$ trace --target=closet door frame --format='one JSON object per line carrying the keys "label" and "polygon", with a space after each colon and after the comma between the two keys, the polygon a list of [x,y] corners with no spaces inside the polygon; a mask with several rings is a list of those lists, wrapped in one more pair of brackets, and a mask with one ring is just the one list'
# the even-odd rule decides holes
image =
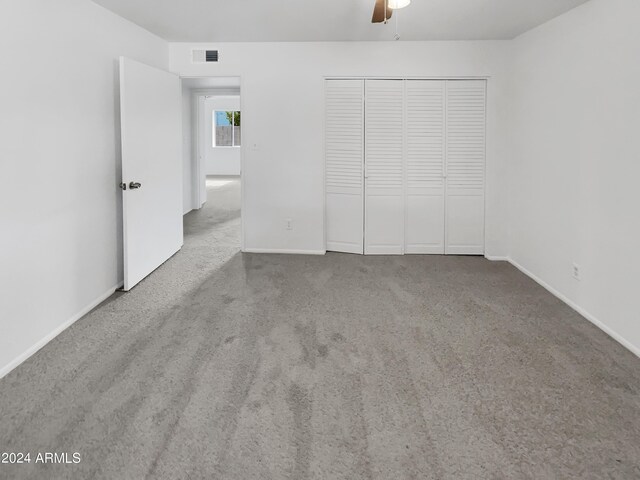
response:
{"label": "closet door frame", "polygon": [[[322,99],[323,119],[321,132],[323,140],[323,165],[324,169],[323,188],[324,195],[323,210],[323,224],[325,252],[327,245],[327,176],[326,151],[326,80],[398,80],[405,81],[404,94],[406,100],[406,80],[438,80],[442,81],[457,80],[485,80],[485,124],[484,147],[483,178],[484,182],[483,201],[483,253],[472,254],[486,256],[486,222],[487,210],[486,206],[487,198],[487,148],[489,129],[489,118],[490,114],[489,99],[491,76],[378,76],[347,76],[331,75],[322,77]],[[364,182],[366,155],[365,150],[363,162],[363,224],[364,226],[366,186]],[[404,227],[406,236],[407,219],[406,194],[403,196],[404,208]],[[403,188],[406,193],[406,158],[403,158],[404,176]],[[403,137],[404,148],[406,153],[407,144],[406,131]],[[445,246],[446,250],[446,204],[445,206]],[[365,228],[363,228],[363,248],[365,240]],[[446,180],[445,182],[445,202],[446,200]],[[404,121],[406,127],[406,108]],[[446,156],[445,158],[445,176],[446,174]]]}

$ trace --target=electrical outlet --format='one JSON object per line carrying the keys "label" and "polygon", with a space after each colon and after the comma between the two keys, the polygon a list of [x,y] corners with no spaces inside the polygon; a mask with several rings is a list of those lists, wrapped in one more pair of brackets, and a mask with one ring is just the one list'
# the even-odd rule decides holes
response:
{"label": "electrical outlet", "polygon": [[293,230],[293,222],[291,218],[287,218],[286,220],[285,218],[285,229],[288,230]]}
{"label": "electrical outlet", "polygon": [[572,267],[572,275],[574,279],[580,281],[581,279],[581,271],[580,266],[574,263]]}

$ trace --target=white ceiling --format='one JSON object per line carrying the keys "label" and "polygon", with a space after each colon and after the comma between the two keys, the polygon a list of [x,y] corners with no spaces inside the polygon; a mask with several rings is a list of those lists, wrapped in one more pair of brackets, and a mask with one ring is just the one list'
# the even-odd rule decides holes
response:
{"label": "white ceiling", "polygon": [[410,6],[396,12],[388,25],[371,25],[371,18],[374,0],[93,0],[96,2],[167,40],[179,42],[299,41],[329,41],[392,40],[395,32],[397,17],[399,32],[402,40],[452,40],[511,39],[526,31],[587,1],[583,0],[413,0]]}

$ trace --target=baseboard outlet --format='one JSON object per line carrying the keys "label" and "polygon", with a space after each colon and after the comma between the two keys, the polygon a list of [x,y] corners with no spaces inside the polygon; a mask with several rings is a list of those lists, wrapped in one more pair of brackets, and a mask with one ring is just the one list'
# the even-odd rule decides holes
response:
{"label": "baseboard outlet", "polygon": [[28,349],[6,365],[0,368],[0,378],[4,377],[37,352],[61,333],[112,295],[117,289],[122,287],[124,283],[120,283],[102,294],[76,314],[64,323],[55,329]]}
{"label": "baseboard outlet", "polygon": [[526,275],[573,309],[620,344],[637,356],[640,357],[640,349],[628,341],[623,337],[571,300],[531,272],[513,260],[509,258],[509,263]]}
{"label": "baseboard outlet", "polygon": [[510,261],[509,257],[505,256],[497,256],[485,255],[485,257],[487,260],[494,261],[503,261],[508,262]]}
{"label": "baseboard outlet", "polygon": [[278,254],[306,255],[325,255],[327,251],[323,250],[305,250],[283,249],[272,249],[250,248],[246,248],[241,251],[244,253],[255,253]]}

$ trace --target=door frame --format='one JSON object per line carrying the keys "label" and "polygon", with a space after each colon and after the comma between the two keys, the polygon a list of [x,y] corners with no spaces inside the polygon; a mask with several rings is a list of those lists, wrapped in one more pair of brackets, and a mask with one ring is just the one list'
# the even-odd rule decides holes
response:
{"label": "door frame", "polygon": [[[324,197],[323,206],[323,216],[324,248],[326,253],[327,241],[326,231],[327,227],[326,211],[327,195],[326,182],[327,178],[326,155],[326,80],[375,80],[486,80],[485,107],[485,126],[484,149],[484,166],[483,170],[484,180],[483,211],[483,234],[484,252],[483,256],[487,257],[486,251],[487,241],[487,230],[486,226],[487,212],[487,167],[488,161],[487,146],[489,134],[488,122],[489,116],[489,96],[491,75],[474,75],[462,76],[458,75],[428,76],[417,76],[413,75],[405,76],[396,76],[398,75],[384,76],[324,75],[322,78],[323,97],[322,108],[323,116],[322,120],[323,168],[323,193]],[[363,152],[363,169],[366,168],[365,162],[366,152]],[[366,186],[363,182],[363,200],[366,194]],[[405,204],[404,213],[406,218],[406,196],[404,194],[404,200]],[[364,246],[364,236],[366,232],[366,227],[363,231],[363,248]],[[405,236],[406,239],[406,219],[405,217]],[[446,224],[445,226],[445,236],[446,234]]]}
{"label": "door frame", "polygon": [[[204,128],[201,124],[202,113],[199,98],[205,96],[220,95],[224,87],[212,88],[193,89],[190,96],[191,104],[192,126],[192,156],[191,161],[193,166],[191,183],[192,187],[192,202],[197,193],[197,200],[196,204],[201,208],[204,203],[201,203],[201,199],[206,197],[206,183],[203,184],[200,180],[204,171],[203,160],[201,153],[201,128]],[[240,167],[241,209],[240,213],[241,219],[241,242],[240,249],[244,253],[246,244],[245,237],[245,210],[246,200],[245,167],[245,157],[246,145],[244,132],[243,130],[242,141]],[[218,78],[224,78],[235,77],[240,79],[240,109],[243,113],[243,119],[247,119],[244,113],[245,105],[243,92],[244,90],[244,80],[242,75],[186,75],[180,76],[180,80],[189,79]]]}

